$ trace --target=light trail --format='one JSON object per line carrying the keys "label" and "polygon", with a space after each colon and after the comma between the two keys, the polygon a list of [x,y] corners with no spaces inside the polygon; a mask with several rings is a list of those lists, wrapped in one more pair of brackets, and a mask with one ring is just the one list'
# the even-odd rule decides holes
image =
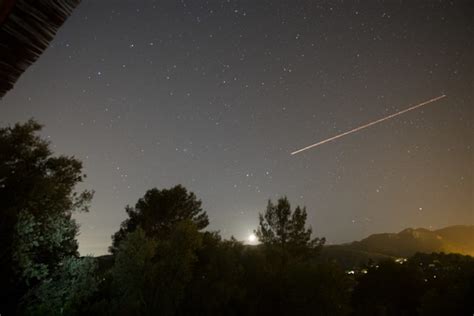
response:
{"label": "light trail", "polygon": [[304,151],[321,145],[332,141],[349,134],[354,133],[361,130],[395,117],[418,108],[446,97],[446,95],[442,95],[418,104],[390,115],[377,120],[358,127],[329,138],[302,148],[291,153],[293,155],[300,153]]}

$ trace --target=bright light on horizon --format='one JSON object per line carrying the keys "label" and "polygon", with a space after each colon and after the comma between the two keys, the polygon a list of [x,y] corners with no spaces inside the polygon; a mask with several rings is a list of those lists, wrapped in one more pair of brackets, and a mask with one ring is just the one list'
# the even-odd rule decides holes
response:
{"label": "bright light on horizon", "polygon": [[253,233],[252,233],[248,236],[247,240],[249,244],[250,243],[253,244],[257,242],[257,236]]}

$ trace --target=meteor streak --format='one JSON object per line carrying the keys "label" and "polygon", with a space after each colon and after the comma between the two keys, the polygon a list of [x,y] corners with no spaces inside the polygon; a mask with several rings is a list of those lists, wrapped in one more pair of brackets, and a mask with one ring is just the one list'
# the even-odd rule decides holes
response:
{"label": "meteor streak", "polygon": [[295,151],[290,154],[294,155],[304,151],[321,145],[330,142],[339,138],[347,135],[361,130],[382,122],[407,112],[418,108],[446,97],[446,95],[442,95],[418,104],[390,115],[374,121],[368,123],[337,135],[308,146]]}

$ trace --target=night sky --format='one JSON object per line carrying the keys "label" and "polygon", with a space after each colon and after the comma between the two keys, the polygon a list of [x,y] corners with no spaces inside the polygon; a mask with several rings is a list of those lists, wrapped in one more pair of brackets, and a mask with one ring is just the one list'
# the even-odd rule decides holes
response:
{"label": "night sky", "polygon": [[[201,199],[211,221],[210,229],[244,240],[257,226],[258,212],[264,211],[268,199],[287,195],[292,205],[307,205],[308,221],[317,236],[325,236],[331,244],[359,239],[376,232],[394,232],[409,227],[438,228],[455,224],[474,224],[473,150],[474,142],[474,37],[473,6],[468,0],[455,2],[423,1],[261,1],[148,1],[90,0],[82,2],[58,33],[51,46],[0,102],[0,125],[4,126],[33,117],[45,125],[43,136],[49,138],[57,154],[73,155],[83,161],[87,179],[81,187],[96,190],[90,213],[76,216],[81,224],[80,249],[82,254],[104,254],[111,242],[110,238],[125,218],[124,205],[133,205],[150,187],[167,188],[181,183]],[[370,128],[293,156],[292,151],[435,97],[446,93],[446,98]]]}

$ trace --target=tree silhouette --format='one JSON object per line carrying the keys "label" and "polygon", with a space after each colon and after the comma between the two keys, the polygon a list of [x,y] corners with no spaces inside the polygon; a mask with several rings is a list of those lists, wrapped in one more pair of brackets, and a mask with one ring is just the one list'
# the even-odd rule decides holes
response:
{"label": "tree silhouette", "polygon": [[317,238],[311,239],[312,231],[311,227],[306,228],[307,211],[305,207],[302,208],[299,206],[292,212],[290,204],[287,198],[283,197],[278,200],[277,205],[275,205],[269,200],[264,214],[259,214],[259,226],[256,232],[258,239],[265,245],[278,246],[282,248],[295,250],[305,248],[320,248],[326,240]]}
{"label": "tree silhouette", "polygon": [[178,185],[170,189],[159,190],[155,188],[147,191],[143,198],[139,199],[134,208],[127,206],[126,209],[129,218],[122,222],[120,230],[113,235],[113,243],[111,248],[111,252],[115,252],[121,240],[123,240],[127,234],[141,227],[147,236],[159,238],[168,235],[179,222],[186,220],[191,221],[200,230],[204,229],[209,223],[208,217],[205,211],[202,210],[201,203],[192,192],[188,192],[183,186]]}

